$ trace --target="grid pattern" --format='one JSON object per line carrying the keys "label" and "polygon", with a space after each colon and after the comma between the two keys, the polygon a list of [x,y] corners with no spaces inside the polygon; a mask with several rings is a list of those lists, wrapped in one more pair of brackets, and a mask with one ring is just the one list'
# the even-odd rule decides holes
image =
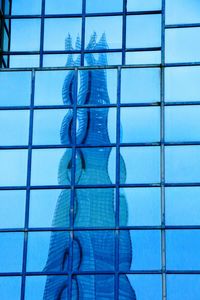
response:
{"label": "grid pattern", "polygon": [[[198,123],[200,102],[199,91],[200,65],[198,57],[198,45],[195,41],[199,26],[199,19],[194,2],[185,0],[188,9],[179,16],[176,9],[181,6],[182,1],[163,1],[162,10],[146,11],[127,11],[128,3],[124,0],[122,12],[96,13],[86,11],[87,2],[83,0],[81,6],[82,12],[76,15],[62,15],[62,18],[81,18],[81,50],[71,52],[81,55],[80,63],[83,67],[37,68],[2,69],[0,75],[0,84],[5,87],[0,92],[0,102],[1,126],[6,132],[0,132],[0,159],[2,168],[0,172],[0,192],[2,201],[0,238],[2,247],[0,249],[0,275],[2,299],[8,299],[8,290],[12,287],[11,299],[42,299],[47,278],[62,278],[69,281],[69,299],[74,297],[73,279],[94,276],[105,276],[113,290],[113,299],[124,299],[120,295],[120,287],[123,283],[123,275],[126,273],[136,295],[136,299],[170,299],[197,299],[198,295],[200,272],[198,246],[200,241],[199,206],[198,202],[200,190],[199,169],[199,152],[200,140]],[[97,52],[120,52],[123,66],[98,66],[84,67],[85,54],[96,51],[85,50],[85,30],[86,18],[122,16],[122,42],[120,48],[97,50]],[[112,267],[103,270],[97,265],[95,270],[74,270],[76,235],[88,233],[107,232],[115,242]],[[75,215],[75,193],[98,190],[102,193],[115,190],[115,217],[109,224],[102,225],[77,226]],[[126,48],[127,38],[126,28],[127,16],[161,15],[160,47]],[[78,167],[77,153],[80,149],[86,149],[89,153],[96,149],[103,151],[110,149],[113,157],[110,161],[109,174],[111,182],[92,182],[79,184],[76,179]],[[109,111],[108,125],[110,142],[80,143],[76,138],[80,122],[78,116],[83,110],[99,112]],[[79,103],[78,92],[81,86],[81,74],[100,72],[102,69],[107,75],[107,86],[110,102],[106,104],[87,104]],[[68,236],[70,248],[68,269],[63,272],[54,269],[46,271],[45,266],[52,231]],[[39,55],[40,67],[44,65],[44,55],[66,55],[69,51],[57,51],[44,50],[44,29],[45,19],[61,18],[61,15],[45,15],[45,1],[42,1],[42,15],[12,16],[13,19],[41,19],[40,42],[40,51],[29,51],[5,52],[4,55]],[[69,223],[64,226],[52,225],[53,214],[60,191],[65,191],[70,198],[70,214]],[[57,172],[60,160],[66,149],[71,151],[72,164],[69,169],[71,181],[67,184],[59,184],[57,180]],[[126,53],[143,52],[161,51],[161,62],[148,61],[125,66]],[[74,75],[76,101],[70,105],[62,103],[62,84],[71,71]],[[60,125],[66,113],[73,113],[72,142],[61,143],[59,137]],[[129,269],[124,267],[121,255],[125,246],[122,237],[124,232],[130,233],[132,248],[132,263]],[[122,201],[125,192],[129,218],[124,223]],[[122,177],[121,153],[126,167],[126,182]],[[190,43],[181,45],[182,36],[189,39]],[[189,48],[192,41],[197,46]],[[177,52],[179,47],[185,50]]]}

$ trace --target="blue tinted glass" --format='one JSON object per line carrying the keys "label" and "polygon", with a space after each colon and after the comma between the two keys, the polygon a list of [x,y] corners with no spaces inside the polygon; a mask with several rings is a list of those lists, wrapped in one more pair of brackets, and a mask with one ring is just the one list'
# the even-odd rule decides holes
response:
{"label": "blue tinted glass", "polygon": [[110,17],[90,17],[86,18],[86,33],[85,31],[86,37],[85,48],[91,50],[105,49],[112,48],[121,48],[122,44],[122,18],[123,17],[119,16]]}
{"label": "blue tinted glass", "polygon": [[[46,54],[48,55],[43,55],[43,67],[62,67],[66,66],[67,59],[70,55],[69,56],[65,54]],[[78,54],[73,54],[74,61],[68,62],[68,66],[79,66],[80,64],[80,58],[79,60],[80,55]],[[75,60],[75,64],[74,62]]]}
{"label": "blue tinted glass", "polygon": [[200,188],[198,187],[180,187],[176,188],[167,188],[166,191],[166,205],[166,224],[169,225],[200,225],[200,201],[199,203],[200,195]]}
{"label": "blue tinted glass", "polygon": [[121,147],[121,154],[124,161],[125,165],[121,163],[121,168],[120,172],[121,182],[132,183],[132,184],[137,183],[137,184],[150,183],[158,183],[160,180],[160,148],[158,147]]}
{"label": "blue tinted glass", "polygon": [[126,47],[129,48],[134,48],[159,47],[161,44],[161,16],[159,15],[141,15],[137,16],[135,15],[133,16],[127,16],[127,22],[126,43]]}
{"label": "blue tinted glass", "polygon": [[39,55],[11,55],[10,58],[10,64],[9,66],[14,68],[31,67],[39,67]]}
{"label": "blue tinted glass", "polygon": [[175,101],[199,101],[200,99],[200,87],[199,83],[200,79],[200,68],[198,67],[176,67],[174,68],[166,68],[165,71],[165,100],[170,102]]}
{"label": "blue tinted glass", "polygon": [[198,146],[175,146],[171,147],[166,147],[166,163],[165,167],[166,173],[166,181],[169,182],[175,182],[179,183],[184,182],[199,182],[200,170],[200,147]]}
{"label": "blue tinted glass", "polygon": [[30,103],[31,87],[31,73],[29,72],[0,72],[0,84],[3,88],[0,89],[0,105],[3,106],[11,106],[29,105]]}
{"label": "blue tinted glass", "polygon": [[17,191],[0,191],[0,228],[15,228],[23,227],[24,225],[25,209],[26,191],[19,191],[15,190]]}
{"label": "blue tinted glass", "polygon": [[30,51],[39,50],[40,44],[40,20],[38,19],[12,19],[11,24],[11,51]]}
{"label": "blue tinted glass", "polygon": [[199,270],[200,268],[199,253],[197,249],[199,249],[200,243],[200,231],[198,230],[168,230],[166,234],[167,257],[167,269],[174,270]]}
{"label": "blue tinted glass", "polygon": [[200,139],[199,120],[200,110],[200,106],[168,106],[170,107],[165,107],[165,126],[166,140],[169,141],[199,141]]}
{"label": "blue tinted glass", "polygon": [[108,12],[118,12],[122,11],[123,7],[123,0],[108,0],[110,1],[104,0],[95,0],[95,2],[92,0],[86,0],[86,11],[89,13],[96,13],[101,12],[99,13]]}
{"label": "blue tinted glass", "polygon": [[186,274],[188,275],[168,275],[167,278],[167,298],[170,300],[184,299],[185,300],[194,300],[198,299],[199,295],[200,277],[199,275],[192,275]]}
{"label": "blue tinted glass", "polygon": [[158,188],[127,188],[123,189],[120,189],[120,211],[119,209],[120,217],[120,226],[147,226],[160,225],[161,221],[161,217],[160,212],[161,212],[160,189]]}
{"label": "blue tinted glass", "polygon": [[31,180],[31,185],[46,185],[71,184],[71,149],[43,149],[41,150],[33,150],[32,157]]}
{"label": "blue tinted glass", "polygon": [[0,172],[0,185],[5,186],[22,186],[26,185],[27,173],[27,150],[1,150],[0,153],[0,163],[1,167]]}
{"label": "blue tinted glass", "polygon": [[[138,69],[122,69],[121,93],[121,102],[124,103],[147,102],[156,102],[160,100],[160,71],[159,69],[145,68],[140,69],[136,68]],[[144,88],[145,85],[145,90]]]}
{"label": "blue tinted glass", "polygon": [[82,0],[75,0],[77,1],[71,0],[56,0],[56,2],[53,0],[46,0],[45,7],[45,13],[48,14],[78,14],[82,13]]}
{"label": "blue tinted glass", "polygon": [[153,10],[157,10],[161,9],[161,0],[127,0],[127,10],[130,11],[140,11]]}
{"label": "blue tinted glass", "polygon": [[161,55],[160,51],[143,51],[145,52],[139,51],[140,52],[135,51],[137,52],[127,52],[126,55],[126,64],[159,64],[161,61]]}
{"label": "blue tinted glass", "polygon": [[0,280],[0,296],[1,300],[19,300],[21,299],[20,295],[21,291],[21,278],[19,277],[2,277],[1,275]]}
{"label": "blue tinted glass", "polygon": [[189,23],[193,23],[200,22],[200,4],[199,0],[166,0],[166,23],[169,24]]}
{"label": "blue tinted glass", "polygon": [[[69,212],[70,194],[70,190],[61,190],[32,190],[30,196],[29,220],[29,227],[62,227],[69,226]],[[57,210],[62,210],[62,214],[56,218],[56,214]],[[40,212],[38,215],[38,211]]]}
{"label": "blue tinted glass", "polygon": [[0,272],[21,272],[22,268],[22,260],[23,250],[24,234],[22,233],[0,233],[0,246],[1,244],[0,251]]}
{"label": "blue tinted glass", "polygon": [[0,128],[3,130],[0,130],[0,145],[24,145],[28,144],[29,124],[29,111],[25,110],[12,110],[14,111],[8,110],[3,110],[5,111],[0,111]]}
{"label": "blue tinted glass", "polygon": [[[47,50],[72,50],[73,45],[74,47],[75,45],[78,51],[79,49],[80,51],[80,37],[78,43],[76,41],[77,37],[81,36],[81,18],[47,18],[49,19],[45,19],[44,32],[44,49]],[[68,36],[70,35],[71,37]]]}
{"label": "blue tinted glass", "polygon": [[[96,66],[101,65],[121,65],[122,63],[121,53],[115,52],[117,53],[114,52],[110,53],[103,53],[101,54],[97,53],[93,53],[85,54],[85,58],[84,63],[85,66],[90,66],[91,64],[91,59],[90,61],[91,56],[93,60],[92,62],[92,65]],[[106,61],[104,61],[105,55],[106,57]]]}
{"label": "blue tinted glass", "polygon": [[200,45],[198,42],[198,37],[200,34],[200,28],[181,28],[177,29],[172,29],[166,30],[165,38],[166,38],[165,46],[166,54],[166,62],[192,62],[199,61],[200,59]]}
{"label": "blue tinted glass", "polygon": [[160,139],[160,111],[159,107],[147,107],[133,108],[130,107],[126,108],[121,108],[121,126],[122,124],[121,131],[121,142],[127,143],[130,142],[158,142]]}
{"label": "blue tinted glass", "polygon": [[33,15],[36,14],[40,14],[41,12],[41,0],[33,0],[29,1],[25,0],[12,0],[12,15],[22,15],[29,14]]}

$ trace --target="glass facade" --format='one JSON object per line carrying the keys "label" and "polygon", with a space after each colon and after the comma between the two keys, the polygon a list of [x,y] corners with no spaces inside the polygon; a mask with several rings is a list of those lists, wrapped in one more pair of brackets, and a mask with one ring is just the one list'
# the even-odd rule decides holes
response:
{"label": "glass facade", "polygon": [[1,14],[0,128],[0,300],[7,300],[96,300],[112,299],[127,300],[197,300],[199,296],[200,278],[199,246],[200,242],[200,136],[199,132],[200,100],[200,62],[199,53],[200,3],[196,0],[51,0],[1,0]]}

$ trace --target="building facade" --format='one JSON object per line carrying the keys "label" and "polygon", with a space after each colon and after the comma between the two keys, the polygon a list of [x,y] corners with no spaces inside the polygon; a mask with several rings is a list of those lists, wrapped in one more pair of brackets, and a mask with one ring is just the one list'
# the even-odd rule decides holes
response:
{"label": "building facade", "polygon": [[200,132],[199,127],[200,105],[200,45],[198,40],[200,28],[200,2],[196,0],[89,0],[1,0],[0,5],[1,12],[0,85],[0,300],[63,300],[67,299],[100,300],[108,299],[131,300],[198,300],[200,288],[200,264],[199,260],[200,232]]}

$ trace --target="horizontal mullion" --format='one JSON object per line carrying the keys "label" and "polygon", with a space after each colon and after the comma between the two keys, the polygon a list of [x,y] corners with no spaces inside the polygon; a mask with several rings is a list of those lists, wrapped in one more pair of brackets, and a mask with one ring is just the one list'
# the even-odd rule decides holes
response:
{"label": "horizontal mullion", "polygon": [[165,25],[165,29],[183,28],[198,27],[200,27],[200,23],[186,23],[182,24],[173,24]]}

